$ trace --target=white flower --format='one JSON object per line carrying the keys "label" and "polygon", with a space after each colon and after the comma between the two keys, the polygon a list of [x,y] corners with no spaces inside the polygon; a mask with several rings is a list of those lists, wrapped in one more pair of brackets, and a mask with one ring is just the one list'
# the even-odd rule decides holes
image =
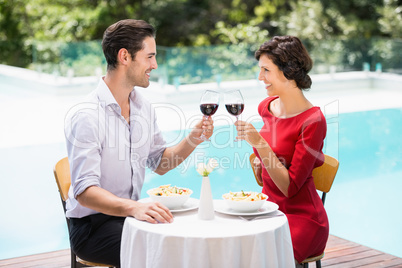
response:
{"label": "white flower", "polygon": [[217,160],[216,160],[212,158],[210,159],[209,160],[207,164],[206,169],[209,172],[207,173],[211,173],[218,165],[218,164]]}
{"label": "white flower", "polygon": [[218,165],[218,161],[212,158],[210,158],[207,164],[203,163],[198,163],[197,165],[197,169],[196,169],[199,174],[203,176],[208,176]]}
{"label": "white flower", "polygon": [[206,165],[203,163],[198,163],[197,165],[197,169],[196,169],[199,174],[203,176],[204,173],[206,169]]}

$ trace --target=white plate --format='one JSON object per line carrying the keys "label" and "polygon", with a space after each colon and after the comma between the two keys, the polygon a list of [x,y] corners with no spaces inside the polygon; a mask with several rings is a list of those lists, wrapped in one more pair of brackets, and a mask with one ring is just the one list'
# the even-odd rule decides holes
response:
{"label": "white plate", "polygon": [[[199,205],[199,200],[194,198],[189,198],[180,208],[170,209],[171,212],[183,212],[191,210],[197,209]],[[144,202],[142,203],[152,202],[151,198],[146,198],[138,200],[138,202]]]}
{"label": "white plate", "polygon": [[252,212],[238,212],[230,208],[225,204],[224,200],[214,200],[214,207],[215,211],[221,213],[230,215],[243,216],[250,216],[267,214],[275,211],[278,210],[279,206],[273,202],[267,201],[265,203],[259,210]]}

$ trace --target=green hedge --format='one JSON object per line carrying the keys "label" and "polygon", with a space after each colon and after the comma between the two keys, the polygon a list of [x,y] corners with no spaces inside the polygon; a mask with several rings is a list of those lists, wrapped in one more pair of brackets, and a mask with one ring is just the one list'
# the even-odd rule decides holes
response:
{"label": "green hedge", "polygon": [[[159,68],[153,71],[153,79],[167,84],[185,84],[205,82],[215,82],[256,78],[258,71],[257,62],[254,58],[254,53],[259,45],[242,43],[235,45],[230,45],[199,47],[157,47],[157,59]],[[338,72],[362,70],[364,66],[374,72],[380,63],[383,72],[402,73],[402,40],[390,39],[370,39],[348,40],[333,39],[324,41],[308,40],[303,41],[310,53],[314,61],[313,74],[322,73],[327,73],[334,69]],[[100,41],[92,41],[90,42],[64,43],[48,42],[37,42],[32,45],[32,63],[30,68],[43,72],[56,74],[64,76],[70,75],[79,76],[94,76],[100,68],[104,74],[106,67],[106,63],[103,56]]]}

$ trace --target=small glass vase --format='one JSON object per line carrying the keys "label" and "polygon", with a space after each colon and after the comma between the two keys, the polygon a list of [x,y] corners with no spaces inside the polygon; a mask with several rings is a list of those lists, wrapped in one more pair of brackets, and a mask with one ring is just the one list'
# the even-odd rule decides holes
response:
{"label": "small glass vase", "polygon": [[215,215],[214,210],[212,193],[210,183],[209,177],[207,176],[203,176],[202,183],[200,198],[199,203],[198,214],[198,218],[201,220],[213,220]]}

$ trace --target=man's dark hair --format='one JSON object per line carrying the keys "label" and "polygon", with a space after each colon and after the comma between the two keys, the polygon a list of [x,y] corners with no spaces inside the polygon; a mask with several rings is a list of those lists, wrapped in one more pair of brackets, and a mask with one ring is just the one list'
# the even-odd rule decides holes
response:
{"label": "man's dark hair", "polygon": [[156,32],[153,26],[142,20],[126,19],[117,22],[107,28],[104,33],[102,43],[102,47],[107,63],[107,70],[114,70],[117,66],[117,56],[120,49],[125,48],[130,54],[133,60],[135,57],[137,52],[143,49],[143,42],[145,38],[150,37],[155,38]]}

